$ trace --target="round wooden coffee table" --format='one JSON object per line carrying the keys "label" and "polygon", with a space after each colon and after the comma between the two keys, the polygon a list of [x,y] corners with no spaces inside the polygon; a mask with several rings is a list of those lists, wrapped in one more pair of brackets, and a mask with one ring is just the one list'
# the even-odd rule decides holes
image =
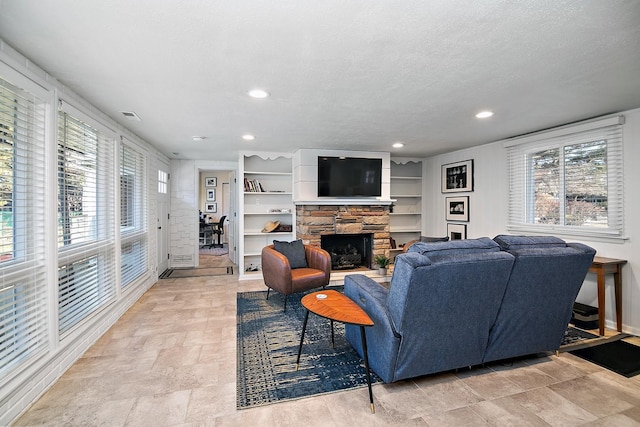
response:
{"label": "round wooden coffee table", "polygon": [[325,290],[305,295],[300,302],[307,310],[304,321],[296,364],[298,366],[301,354],[309,313],[312,312],[319,316],[329,319],[331,323],[331,333],[332,345],[334,345],[333,321],[337,321],[348,324],[359,326],[361,336],[366,374],[371,407],[371,412],[375,413],[371,383],[371,379],[369,366],[366,340],[365,327],[375,325],[369,317],[357,304],[343,294],[333,290]]}

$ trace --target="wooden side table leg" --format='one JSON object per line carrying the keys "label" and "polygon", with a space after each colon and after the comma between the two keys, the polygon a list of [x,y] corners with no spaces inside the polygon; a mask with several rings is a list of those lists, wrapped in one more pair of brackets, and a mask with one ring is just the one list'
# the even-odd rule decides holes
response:
{"label": "wooden side table leg", "polygon": [[616,266],[617,270],[614,272],[615,298],[616,313],[617,331],[622,333],[622,304],[621,275],[620,270],[621,266]]}
{"label": "wooden side table leg", "polygon": [[370,400],[371,413],[375,413],[375,409],[374,404],[372,391],[370,371],[368,360],[368,354],[366,340],[366,336],[364,326],[360,326],[361,340],[362,341],[363,353],[365,365],[368,388]]}
{"label": "wooden side table leg", "polygon": [[602,268],[597,271],[598,302],[599,328],[599,335],[604,337],[605,313],[605,273]]}

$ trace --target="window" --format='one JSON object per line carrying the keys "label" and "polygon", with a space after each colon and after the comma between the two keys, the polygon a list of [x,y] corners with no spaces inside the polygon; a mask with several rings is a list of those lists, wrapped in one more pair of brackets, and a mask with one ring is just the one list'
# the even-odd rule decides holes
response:
{"label": "window", "polygon": [[158,170],[158,193],[165,194],[167,193],[168,187],[168,173],[164,171],[160,170]]}
{"label": "window", "polygon": [[145,168],[144,155],[122,141],[120,152],[120,208],[121,216],[120,220],[121,242],[121,287],[124,288],[147,271],[147,236],[144,207],[146,204],[144,199],[145,189]]}
{"label": "window", "polygon": [[41,233],[37,231],[43,222],[33,212],[41,212],[44,200],[44,154],[45,114],[46,104],[38,97],[0,78],[0,380],[45,352],[49,345],[47,325],[47,286],[44,261],[44,242]]}
{"label": "window", "polygon": [[593,236],[623,238],[622,179],[622,117],[615,117],[525,138],[525,142],[507,144],[510,170],[510,198],[509,229],[514,230],[553,232],[582,236]]}
{"label": "window", "polygon": [[58,123],[58,301],[59,332],[63,334],[89,316],[115,299],[115,284],[113,160],[114,140],[104,132],[64,111],[60,111]]}

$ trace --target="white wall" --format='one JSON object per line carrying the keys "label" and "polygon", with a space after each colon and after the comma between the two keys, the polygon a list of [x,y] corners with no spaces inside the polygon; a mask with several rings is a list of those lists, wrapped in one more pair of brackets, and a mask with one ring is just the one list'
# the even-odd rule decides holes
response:
{"label": "white wall", "polygon": [[[441,194],[440,189],[440,165],[470,159],[474,160],[475,190],[469,193],[455,193],[455,195],[470,195],[469,205],[470,219],[467,226],[467,238],[475,238],[484,236],[493,237],[498,234],[509,234],[506,228],[508,204],[508,180],[507,153],[502,141],[432,157],[425,160],[424,209],[423,208],[424,235],[435,236],[446,235],[445,206],[445,197],[451,194]],[[640,108],[622,113],[626,119],[623,132],[625,161],[624,165],[625,215],[625,228],[627,239],[624,243],[590,240],[578,240],[572,237],[558,236],[568,241],[579,241],[596,249],[599,256],[629,260],[623,268],[622,292],[623,296],[623,332],[640,335],[640,232],[638,225],[640,214],[640,199],[637,184],[640,179]],[[589,273],[577,300],[586,304],[597,306],[597,288],[595,274]],[[612,275],[607,275],[606,290],[606,326],[615,329],[615,311]]]}

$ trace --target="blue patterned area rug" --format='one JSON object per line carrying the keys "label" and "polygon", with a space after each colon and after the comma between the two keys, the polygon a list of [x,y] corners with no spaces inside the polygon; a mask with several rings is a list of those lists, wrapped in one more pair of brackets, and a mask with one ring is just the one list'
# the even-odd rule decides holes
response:
{"label": "blue patterned area rug", "polygon": [[[296,371],[296,358],[306,309],[299,303],[303,294],[289,295],[286,312],[283,311],[283,296],[272,291],[267,301],[265,292],[240,292],[237,297],[237,408],[242,409],[327,393],[367,386],[364,363],[346,340],[344,336],[344,325],[334,321],[335,349],[331,344],[330,321],[310,313],[299,367]],[[371,383],[382,382],[372,371]],[[342,287],[331,287],[341,292]]]}

